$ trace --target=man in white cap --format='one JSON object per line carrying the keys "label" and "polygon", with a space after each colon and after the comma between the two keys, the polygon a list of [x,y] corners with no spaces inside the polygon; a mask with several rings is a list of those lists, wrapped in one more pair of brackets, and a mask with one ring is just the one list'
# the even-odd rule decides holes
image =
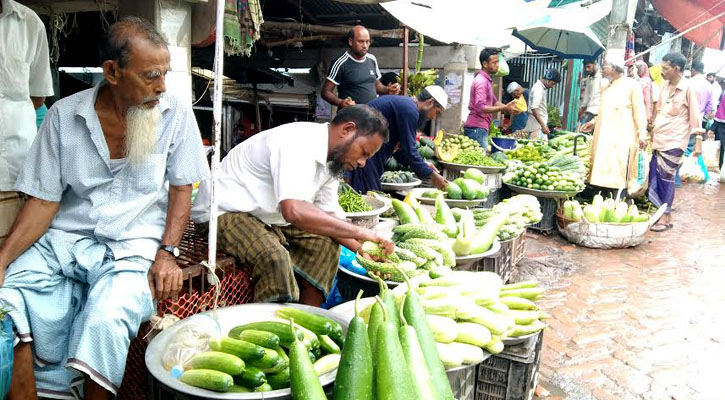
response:
{"label": "man in white cap", "polygon": [[511,116],[511,131],[515,132],[524,130],[526,126],[529,114],[528,104],[529,102],[529,90],[522,86],[516,82],[511,82],[507,87],[507,93],[518,102],[523,95],[524,104],[526,108],[525,110],[519,109],[520,113]]}
{"label": "man in white cap", "polygon": [[415,146],[416,140],[416,128],[420,119],[433,120],[448,106],[448,96],[440,86],[432,85],[427,87],[417,97],[409,97],[394,95],[382,96],[366,104],[381,112],[387,120],[389,129],[389,140],[373,157],[369,159],[365,166],[352,171],[351,175],[350,184],[354,189],[362,193],[372,190],[381,190],[381,177],[384,171],[385,162],[392,156],[401,164],[410,167],[417,176],[422,179],[430,178],[435,187],[442,190],[446,188],[446,181],[435,168],[421,157]]}

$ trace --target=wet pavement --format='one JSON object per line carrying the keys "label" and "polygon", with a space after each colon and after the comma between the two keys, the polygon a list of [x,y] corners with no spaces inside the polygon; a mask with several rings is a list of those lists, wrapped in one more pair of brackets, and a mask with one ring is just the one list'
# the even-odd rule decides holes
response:
{"label": "wet pavement", "polygon": [[677,192],[673,217],[674,229],[661,233],[650,232],[645,243],[633,249],[595,250],[572,245],[556,233],[551,236],[528,234],[526,257],[518,270],[519,279],[538,277],[550,288],[540,304],[551,316],[545,336],[539,383],[550,395],[540,397],[547,400],[574,399],[725,400],[725,374],[722,367],[725,362],[725,184],[720,186],[685,184]]}

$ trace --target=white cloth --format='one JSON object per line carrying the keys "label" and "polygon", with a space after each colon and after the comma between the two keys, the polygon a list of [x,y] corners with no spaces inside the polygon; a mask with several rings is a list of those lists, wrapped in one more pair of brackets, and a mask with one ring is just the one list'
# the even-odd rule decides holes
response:
{"label": "white cloth", "polygon": [[716,111],[720,103],[721,98],[722,94],[722,88],[719,83],[716,81],[712,83],[712,105],[713,111]]}
{"label": "white cloth", "polygon": [[[332,176],[327,169],[328,137],[328,124],[322,124],[306,122],[297,122],[283,125],[260,133],[248,139],[230,151],[222,162],[216,181],[216,190],[220,215],[229,212],[244,212],[249,213],[269,225],[288,225],[281,213],[280,203],[284,200],[292,199],[306,201],[314,204],[324,211],[334,213],[340,217],[345,216],[338,203],[337,191],[340,181]],[[210,198],[210,181],[205,179],[200,185],[198,194],[191,213],[192,219],[197,222],[209,222]]]}
{"label": "white cloth", "polygon": [[0,191],[12,191],[20,169],[37,131],[35,110],[30,97],[47,97],[53,95],[53,90],[45,28],[41,20],[32,10],[12,0],[0,0],[2,4],[2,13],[0,13]]}
{"label": "white cloth", "polygon": [[525,131],[532,132],[542,128],[542,127],[536,119],[533,113],[535,109],[545,125],[548,123],[547,96],[547,89],[539,79],[533,86],[530,91],[529,103],[529,107],[532,112],[529,117]]}
{"label": "white cloth", "polygon": [[580,108],[584,108],[586,113],[588,112],[594,115],[598,115],[601,101],[602,77],[601,73],[598,69],[594,76],[584,76],[581,81],[581,87]]}

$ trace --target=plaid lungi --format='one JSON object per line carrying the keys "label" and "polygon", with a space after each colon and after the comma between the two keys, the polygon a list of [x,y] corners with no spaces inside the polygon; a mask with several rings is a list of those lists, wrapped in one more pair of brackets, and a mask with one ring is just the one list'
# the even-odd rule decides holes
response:
{"label": "plaid lungi", "polygon": [[293,226],[270,226],[248,213],[225,213],[219,217],[217,234],[219,250],[236,258],[241,264],[252,267],[252,274],[255,281],[254,300],[258,302],[293,302],[299,300],[299,290],[295,278],[295,272],[327,296],[334,280],[340,255],[340,246],[331,238],[309,233]]}
{"label": "plaid lungi", "polygon": [[12,228],[13,223],[23,205],[26,196],[20,192],[8,192],[0,191],[0,245],[2,244]]}
{"label": "plaid lungi", "polygon": [[660,207],[665,203],[667,206],[665,214],[670,214],[674,200],[675,190],[675,173],[682,163],[684,151],[680,148],[663,151],[654,150],[650,165],[648,198],[656,207]]}

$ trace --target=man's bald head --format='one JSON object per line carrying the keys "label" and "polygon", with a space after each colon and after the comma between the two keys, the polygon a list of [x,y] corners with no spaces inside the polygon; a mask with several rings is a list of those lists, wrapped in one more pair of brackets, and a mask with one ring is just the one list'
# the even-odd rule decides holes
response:
{"label": "man's bald head", "polygon": [[153,25],[144,19],[137,17],[124,17],[117,22],[110,26],[109,30],[105,33],[101,41],[100,52],[101,63],[108,61],[117,61],[122,68],[128,64],[131,49],[134,39],[141,39],[147,41],[153,45],[164,49],[168,51],[168,47],[166,41],[162,35],[157,31]]}
{"label": "man's bald head", "polygon": [[349,52],[357,59],[361,59],[365,57],[368,51],[371,42],[370,35],[368,31],[364,26],[360,25],[356,25],[348,32],[348,36]]}

